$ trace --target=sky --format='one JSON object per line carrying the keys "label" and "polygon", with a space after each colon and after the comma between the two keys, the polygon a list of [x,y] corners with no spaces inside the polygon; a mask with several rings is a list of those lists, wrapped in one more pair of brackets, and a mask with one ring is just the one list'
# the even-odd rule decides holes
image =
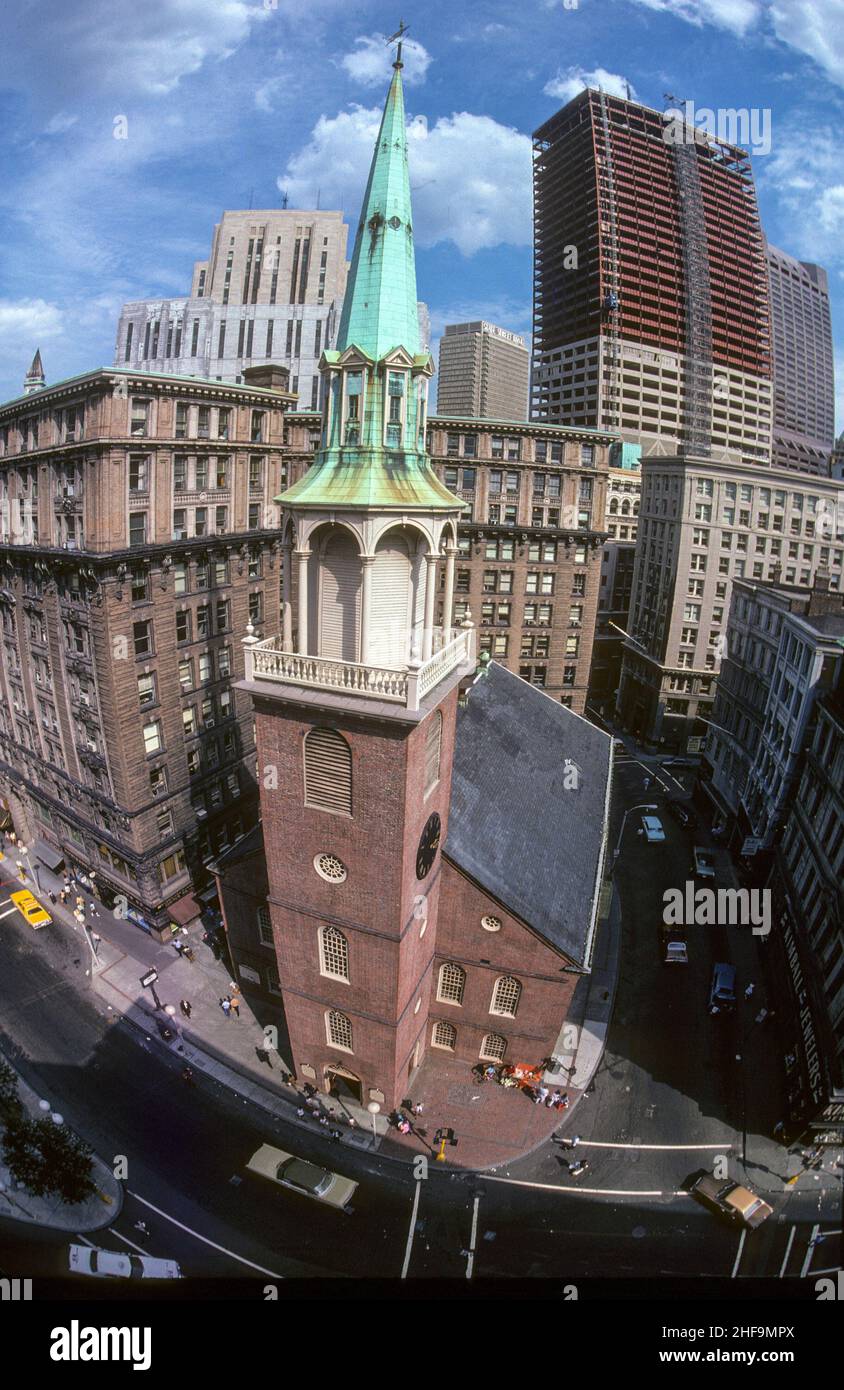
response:
{"label": "sky", "polygon": [[224,209],[281,206],[340,207],[355,226],[390,71],[391,51],[385,43],[403,16],[409,25],[404,57],[419,296],[431,307],[434,347],[445,323],[482,317],[528,335],[531,327],[531,132],[588,83],[662,109],[667,91],[703,110],[753,112],[758,137],[753,163],[764,229],[771,241],[792,254],[825,265],[830,275],[839,405],[836,430],[844,428],[844,176],[839,135],[844,114],[844,0],[473,0],[430,0],[415,11],[379,0],[115,0],[15,0],[0,11],[0,143],[4,173],[0,197],[0,401],[17,395],[36,347],[41,348],[48,382],[112,362],[119,307],[125,300],[185,295],[195,260],[208,256],[213,225]]}

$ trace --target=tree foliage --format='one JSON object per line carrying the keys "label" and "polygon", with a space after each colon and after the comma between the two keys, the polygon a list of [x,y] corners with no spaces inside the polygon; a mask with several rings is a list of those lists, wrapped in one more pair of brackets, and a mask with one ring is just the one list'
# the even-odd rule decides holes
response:
{"label": "tree foliage", "polygon": [[13,1178],[22,1184],[34,1196],[57,1196],[70,1205],[82,1202],[96,1191],[92,1174],[91,1147],[62,1126],[55,1124],[49,1117],[36,1120],[21,1115],[9,1125],[3,1137],[3,1156]]}

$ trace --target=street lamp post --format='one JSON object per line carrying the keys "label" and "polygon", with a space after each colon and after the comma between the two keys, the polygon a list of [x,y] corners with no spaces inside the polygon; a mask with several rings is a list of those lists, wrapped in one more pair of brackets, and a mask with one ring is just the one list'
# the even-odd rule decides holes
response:
{"label": "street lamp post", "polygon": [[648,813],[658,811],[658,806],[650,804],[640,804],[630,808],[625,812],[616,846],[614,850],[612,864],[611,868],[614,870],[617,861],[620,854],[623,835],[628,817],[631,812],[639,810]]}
{"label": "street lamp post", "polygon": [[35,884],[39,891],[43,888],[40,881],[40,865],[36,865],[34,869],[31,861],[28,847],[22,844],[18,847],[26,859],[30,877]]}
{"label": "street lamp post", "polygon": [[367,1106],[367,1109],[371,1116],[374,1141],[377,1142],[376,1116],[380,1113],[381,1108],[380,1104],[374,1101],[370,1101]]}

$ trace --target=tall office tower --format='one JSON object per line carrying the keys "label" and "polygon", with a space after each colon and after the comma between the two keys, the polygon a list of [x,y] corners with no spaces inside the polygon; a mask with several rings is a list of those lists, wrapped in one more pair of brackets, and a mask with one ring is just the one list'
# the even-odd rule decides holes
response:
{"label": "tall office tower", "polygon": [[[477,1062],[551,1056],[557,1049],[577,979],[590,969],[606,844],[611,741],[605,734],[492,661],[475,670],[473,622],[452,626],[458,523],[464,504],[436,475],[426,451],[427,389],[434,363],[420,343],[400,55],[388,95],[365,194],[336,349],[322,356],[327,385],[322,443],[312,468],[281,496],[284,597],[282,637],[258,642],[247,634],[245,690],[254,698],[260,764],[276,772],[261,779],[270,946],[255,912],[249,980],[276,983],[258,964],[273,950],[296,1077],[387,1111],[402,1103],[426,1055],[446,1072],[458,1060],[462,1076]],[[442,588],[442,622],[435,621]]]}
{"label": "tall office tower", "polygon": [[834,444],[834,362],[827,272],[820,266],[798,260],[768,244],[767,257],[771,299],[774,384],[773,460],[775,465],[829,476],[830,457]]}
{"label": "tall office tower", "polygon": [[534,209],[535,241],[532,390],[531,413],[535,420],[617,429],[625,441],[641,444],[644,453],[675,454],[683,447],[699,457],[731,451],[749,464],[770,465],[773,389],[765,248],[748,154],[653,110],[594,90],[585,90],[534,133]]}
{"label": "tall office tower", "polygon": [[270,635],[279,628],[280,571],[275,495],[310,452],[307,426],[287,421],[293,403],[282,369],[254,368],[246,385],[228,385],[123,370],[93,371],[31,392],[0,406],[0,557],[5,568],[0,597],[0,799],[35,862],[96,872],[104,897],[124,896],[131,920],[153,932],[197,909],[192,894],[209,881],[203,864],[254,825],[258,808],[251,706],[233,685],[244,669],[240,635],[249,619]]}
{"label": "tall office tower", "polygon": [[286,366],[301,409],[319,407],[318,364],[322,350],[333,345],[345,288],[347,227],[340,211],[272,209],[227,211],[214,229],[209,259],[195,263],[190,295],[176,299],[149,299],[124,304],[119,321],[114,362],[116,366],[237,382],[243,379],[244,366],[273,362]]}
{"label": "tall office tower", "polygon": [[437,395],[437,413],[444,416],[462,416],[505,421],[523,421],[528,410],[529,354],[524,337],[484,321],[446,325],[440,344]]}

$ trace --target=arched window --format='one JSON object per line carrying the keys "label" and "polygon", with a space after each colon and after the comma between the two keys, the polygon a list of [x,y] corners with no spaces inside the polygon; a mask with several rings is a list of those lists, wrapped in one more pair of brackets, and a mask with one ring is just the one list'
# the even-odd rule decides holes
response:
{"label": "arched window", "polygon": [[424,794],[426,798],[437,784],[440,777],[440,765],[442,730],[442,713],[437,710],[430,714],[426,730],[425,755],[425,783]]}
{"label": "arched window", "polygon": [[466,977],[466,973],[459,965],[448,962],[440,967],[438,983],[437,998],[440,1002],[462,1005]]}
{"label": "arched window", "polygon": [[325,1015],[327,1040],[329,1044],[345,1051],[352,1052],[352,1028],[351,1021],[347,1016],[336,1010],[328,1010]]}
{"label": "arched window", "polygon": [[484,1036],[479,1055],[480,1060],[496,1062],[502,1061],[505,1055],[507,1047],[507,1041],[502,1035],[491,1033]]}
{"label": "arched window", "polygon": [[345,935],[334,926],[328,925],[319,930],[320,962],[321,973],[332,978],[349,981],[348,943]]}
{"label": "arched window", "polygon": [[515,977],[502,976],[495,983],[489,1012],[495,1014],[512,1017],[516,1016],[522,988],[520,983]]}
{"label": "arched window", "polygon": [[304,738],[304,790],[306,806],[349,816],[352,816],[352,773],[351,750],[345,739],[336,731],[326,728],[314,728]]}
{"label": "arched window", "polygon": [[621,515],[626,516],[630,515],[631,504],[629,499],[624,499],[621,505]]}
{"label": "arched window", "polygon": [[452,1024],[441,1021],[436,1021],[433,1026],[432,1037],[432,1045],[440,1049],[454,1051],[457,1037],[457,1030]]}
{"label": "arched window", "polygon": [[611,498],[609,505],[609,513],[612,515],[616,515],[618,512],[618,508],[619,506],[617,498]]}

